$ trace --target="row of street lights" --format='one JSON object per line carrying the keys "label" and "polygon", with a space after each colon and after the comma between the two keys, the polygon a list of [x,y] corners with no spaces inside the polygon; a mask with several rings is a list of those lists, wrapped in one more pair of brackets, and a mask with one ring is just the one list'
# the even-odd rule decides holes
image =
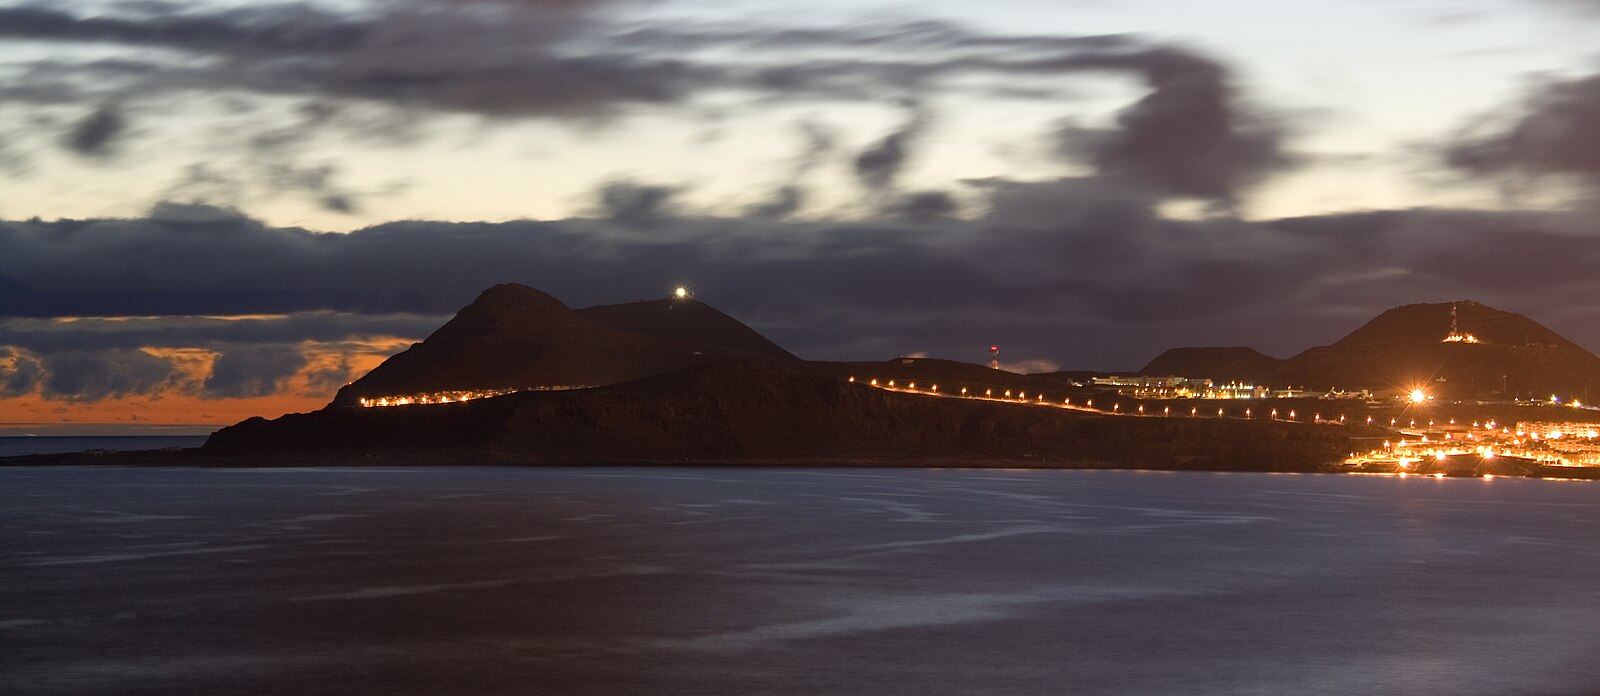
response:
{"label": "row of street lights", "polygon": [[[1094,408],[1094,399],[1087,399],[1081,405],[1073,403],[1070,397],[1065,398],[1059,403],[1049,400],[1041,393],[1036,394],[1036,398],[1030,400],[1025,390],[1002,390],[1001,396],[996,396],[993,388],[985,388],[981,396],[964,386],[958,392],[942,391],[936,383],[925,389],[918,389],[916,382],[911,381],[899,386],[896,380],[882,380],[873,377],[867,381],[868,386],[889,391],[923,394],[933,396],[974,398],[1020,404],[1045,405],[1076,410],[1089,410],[1121,415],[1154,417],[1154,413],[1148,413],[1145,404],[1138,404],[1134,412],[1122,412],[1122,402],[1113,402],[1109,411]],[[1316,412],[1311,422],[1319,424],[1347,424],[1346,416],[1341,413],[1337,419],[1323,419],[1321,412]],[[1296,409],[1289,409],[1284,420],[1288,422],[1301,422]],[[1280,420],[1280,410],[1273,407],[1269,413],[1269,420]],[[1163,406],[1160,416],[1171,417],[1173,412],[1170,406]],[[1242,419],[1253,419],[1254,408],[1246,408]],[[1189,417],[1200,417],[1199,407],[1191,407]],[[1224,408],[1218,408],[1215,415],[1219,418],[1228,417]],[[857,382],[857,377],[852,376],[847,379],[851,383]],[[1371,426],[1373,418],[1369,416],[1365,421]]]}

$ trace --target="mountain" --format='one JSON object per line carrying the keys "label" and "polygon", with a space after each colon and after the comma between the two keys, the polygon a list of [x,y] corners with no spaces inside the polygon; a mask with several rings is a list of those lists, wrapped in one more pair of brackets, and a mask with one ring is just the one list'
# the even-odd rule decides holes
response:
{"label": "mountain", "polygon": [[726,357],[663,374],[595,389],[524,392],[451,404],[373,408],[332,408],[270,420],[254,418],[216,432],[202,452],[235,463],[352,462],[383,463],[448,463],[813,462],[926,465],[937,462],[1164,468],[1316,471],[1335,465],[1350,448],[1344,432],[1280,422],[1209,419],[1120,417],[968,399],[949,399],[879,390],[791,361]]}
{"label": "mountain", "polygon": [[601,305],[577,310],[578,315],[601,327],[632,334],[714,345],[727,349],[791,360],[798,358],[747,326],[708,305],[690,298],[643,301],[625,304]]}
{"label": "mountain", "polygon": [[1148,375],[1198,376],[1227,375],[1220,381],[1242,381],[1252,383],[1273,383],[1284,369],[1284,361],[1266,355],[1252,348],[1244,347],[1185,347],[1167,350],[1149,363],[1140,373]]}
{"label": "mountain", "polygon": [[692,299],[587,310],[588,314],[575,311],[543,292],[518,284],[500,284],[487,290],[425,340],[392,357],[339,392],[335,404],[352,405],[359,399],[452,391],[585,387],[613,384],[706,362],[719,356],[792,357],[740,323]]}
{"label": "mountain", "polygon": [[[1554,394],[1567,398],[1589,399],[1591,394],[1600,396],[1600,358],[1531,319],[1471,301],[1413,305],[1392,308],[1329,346],[1312,348],[1285,360],[1276,360],[1246,348],[1176,348],[1160,355],[1140,372],[1147,374],[1166,374],[1314,388],[1405,389],[1424,387],[1435,394],[1457,398],[1492,397],[1544,398]],[[1475,340],[1444,341],[1452,332]]]}
{"label": "mountain", "polygon": [[[978,399],[928,396],[934,381],[943,381],[942,394],[959,394],[959,386],[1025,391],[1030,402],[1047,393],[1051,402],[1080,394],[1066,379],[1012,373],[951,361],[906,358],[880,363],[816,363],[801,361],[742,324],[692,299],[603,306],[576,311],[532,287],[511,284],[492,287],[422,342],[393,357],[341,391],[334,403],[317,412],[247,420],[214,433],[200,455],[230,462],[551,463],[711,461],[953,462],[1168,468],[1321,470],[1336,463],[1350,447],[1347,432],[1280,422],[1193,418],[1137,418]],[[361,408],[359,398],[470,390],[517,390],[512,393],[447,403]],[[873,379],[927,382],[917,394],[873,388]],[[1095,391],[1103,409],[1119,403],[1123,413],[1133,413],[1137,404]]]}

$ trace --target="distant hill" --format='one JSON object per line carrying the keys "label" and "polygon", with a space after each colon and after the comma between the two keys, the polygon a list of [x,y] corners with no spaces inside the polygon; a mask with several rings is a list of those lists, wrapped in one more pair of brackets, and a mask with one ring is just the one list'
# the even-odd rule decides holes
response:
{"label": "distant hill", "polygon": [[350,404],[361,398],[462,390],[550,388],[608,385],[666,372],[728,356],[794,358],[749,328],[693,299],[592,308],[581,314],[541,291],[518,284],[501,284],[487,290],[425,340],[396,355],[340,391],[334,403]]}
{"label": "distant hill", "polygon": [[453,404],[372,408],[332,408],[270,420],[254,418],[216,432],[203,448],[208,455],[249,463],[253,457],[267,462],[513,463],[834,461],[838,463],[1031,462],[1038,465],[1251,470],[1326,470],[1342,459],[1350,444],[1344,431],[1278,422],[1210,419],[1118,417],[966,399],[948,399],[878,390],[792,361],[728,358],[602,388],[551,392],[532,391]]}
{"label": "distant hill", "polygon": [[1221,381],[1237,380],[1252,383],[1265,383],[1276,382],[1284,370],[1284,361],[1266,355],[1252,348],[1244,347],[1185,347],[1169,349],[1150,362],[1140,373],[1150,375],[1193,376],[1197,377],[1226,375]]}
{"label": "distant hill", "polygon": [[[1451,303],[1413,304],[1388,310],[1330,346],[1312,348],[1285,360],[1277,360],[1246,348],[1182,348],[1165,352],[1140,371],[1145,374],[1174,374],[1218,380],[1240,380],[1276,386],[1304,386],[1312,388],[1401,389],[1424,386],[1436,394],[1460,398],[1477,397],[1543,398],[1555,394],[1567,399],[1600,397],[1600,358],[1527,317],[1468,301]],[[1477,342],[1443,342],[1452,329],[1452,307],[1458,332],[1476,337]]]}

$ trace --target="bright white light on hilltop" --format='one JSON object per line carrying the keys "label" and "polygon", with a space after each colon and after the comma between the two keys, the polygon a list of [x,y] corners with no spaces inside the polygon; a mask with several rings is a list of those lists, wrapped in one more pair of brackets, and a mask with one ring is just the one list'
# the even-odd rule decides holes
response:
{"label": "bright white light on hilltop", "polygon": [[684,299],[688,297],[689,293],[688,288],[680,286],[674,289],[674,297],[677,299]]}
{"label": "bright white light on hilltop", "polygon": [[1423,403],[1428,399],[1427,394],[1421,389],[1415,389],[1410,392],[1409,398],[1412,403]]}

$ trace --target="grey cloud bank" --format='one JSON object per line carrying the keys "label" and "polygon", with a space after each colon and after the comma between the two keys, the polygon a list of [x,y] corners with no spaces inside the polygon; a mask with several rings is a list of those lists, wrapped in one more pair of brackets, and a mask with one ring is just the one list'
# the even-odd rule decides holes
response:
{"label": "grey cloud bank", "polygon": [[[1534,316],[1585,345],[1600,345],[1587,298],[1600,291],[1600,251],[1579,217],[1554,213],[1413,210],[1247,222],[1232,217],[1177,221],[1158,216],[1147,199],[1103,197],[1095,179],[1052,182],[988,181],[993,211],[971,221],[927,216],[914,222],[826,223],[662,216],[648,229],[613,219],[490,223],[396,222],[344,234],[269,227],[239,215],[196,222],[157,219],[0,223],[0,313],[11,316],[180,315],[122,332],[17,318],[0,325],[0,343],[48,352],[83,345],[118,351],[140,344],[204,341],[279,343],[384,334],[419,337],[490,284],[512,280],[542,288],[576,307],[657,297],[688,282],[704,300],[746,321],[806,358],[877,359],[913,352],[972,360],[989,343],[1005,343],[1009,354],[1088,368],[1136,368],[1166,346],[1248,343],[1280,355],[1335,338],[1388,307],[1414,302],[1471,298]],[[192,315],[291,314],[277,322],[217,322]]]}

